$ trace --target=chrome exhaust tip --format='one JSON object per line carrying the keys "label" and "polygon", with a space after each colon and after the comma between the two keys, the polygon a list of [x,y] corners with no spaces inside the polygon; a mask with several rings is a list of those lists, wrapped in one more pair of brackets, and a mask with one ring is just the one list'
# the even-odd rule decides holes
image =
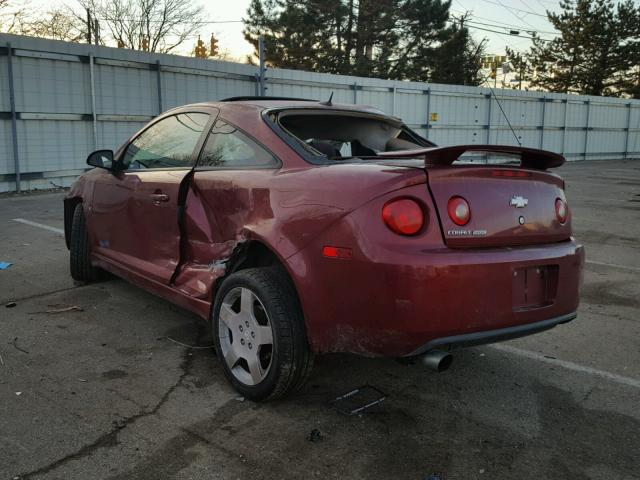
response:
{"label": "chrome exhaust tip", "polygon": [[438,372],[443,372],[449,368],[453,360],[453,356],[449,353],[444,351],[438,350],[432,350],[422,355],[420,358],[421,363],[425,366],[429,368]]}

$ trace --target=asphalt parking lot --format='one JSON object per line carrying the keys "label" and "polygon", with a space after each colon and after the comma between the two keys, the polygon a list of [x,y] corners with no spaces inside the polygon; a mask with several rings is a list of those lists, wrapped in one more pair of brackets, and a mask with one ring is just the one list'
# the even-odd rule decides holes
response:
{"label": "asphalt parking lot", "polygon": [[[242,399],[226,382],[212,350],[209,329],[192,315],[116,278],[90,285],[74,285],[68,273],[68,253],[63,241],[62,192],[0,197],[0,260],[14,263],[0,274],[0,478],[121,479],[191,478],[196,479],[423,479],[434,473],[442,479],[640,479],[640,161],[574,162],[561,168],[574,218],[575,236],[586,245],[587,261],[579,319],[538,336],[457,352],[450,370],[442,374],[387,359],[367,359],[344,355],[319,356],[308,386],[293,398],[260,405]],[[362,384],[372,384],[388,394],[386,402],[361,417],[341,415],[329,406],[329,400]],[[314,428],[321,433],[313,442],[306,439]]]}

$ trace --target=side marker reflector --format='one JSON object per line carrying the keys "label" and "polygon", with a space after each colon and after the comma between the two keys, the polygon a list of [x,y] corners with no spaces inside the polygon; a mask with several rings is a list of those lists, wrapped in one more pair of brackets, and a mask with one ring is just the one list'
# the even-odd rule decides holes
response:
{"label": "side marker reflector", "polygon": [[350,248],[346,248],[331,246],[324,246],[322,250],[323,256],[330,258],[345,259],[347,260],[352,259],[352,251]]}

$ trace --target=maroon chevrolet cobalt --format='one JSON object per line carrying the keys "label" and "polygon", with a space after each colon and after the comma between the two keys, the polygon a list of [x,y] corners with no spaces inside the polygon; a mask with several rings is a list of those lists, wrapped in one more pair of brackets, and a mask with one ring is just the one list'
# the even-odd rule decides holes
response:
{"label": "maroon chevrolet cobalt", "polygon": [[564,157],[551,152],[521,147],[471,144],[439,147],[414,132],[399,119],[370,107],[274,97],[237,97],[218,102],[196,104],[175,108],[154,119],[116,151],[102,150],[92,153],[87,161],[94,168],[79,178],[64,201],[66,243],[70,251],[70,273],[75,280],[91,281],[106,270],[191,311],[211,323],[216,351],[227,378],[240,393],[254,400],[274,399],[301,388],[311,371],[314,355],[329,352],[349,352],[368,356],[413,357],[438,370],[446,369],[456,348],[495,342],[540,332],[575,319],[585,251],[572,237],[571,213],[565,197],[563,180],[549,169],[563,165]]}

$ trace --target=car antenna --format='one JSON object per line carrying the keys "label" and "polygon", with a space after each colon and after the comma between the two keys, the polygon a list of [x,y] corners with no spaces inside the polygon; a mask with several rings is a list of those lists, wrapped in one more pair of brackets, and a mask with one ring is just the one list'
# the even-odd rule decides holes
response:
{"label": "car antenna", "polygon": [[332,106],[332,100],[334,92],[332,91],[329,98],[326,102],[320,102],[321,105],[330,106]]}
{"label": "car antenna", "polygon": [[505,118],[510,129],[519,146],[523,146],[515,131],[509,119],[504,110],[500,101],[496,95],[494,89],[491,87],[490,82],[486,82],[490,75],[486,75],[484,79],[487,85],[490,90],[492,95],[496,101],[504,117]]}

